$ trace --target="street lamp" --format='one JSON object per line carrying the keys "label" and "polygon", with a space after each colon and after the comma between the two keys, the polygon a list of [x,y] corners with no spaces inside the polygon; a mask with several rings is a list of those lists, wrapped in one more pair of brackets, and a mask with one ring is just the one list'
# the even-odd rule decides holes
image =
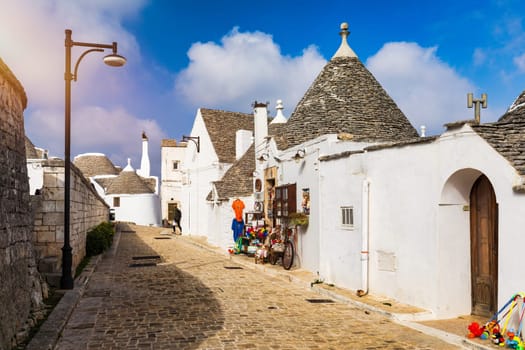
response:
{"label": "street lamp", "polygon": [[[71,39],[72,33],[71,29],[65,29],[65,73],[64,77],[65,81],[65,149],[64,172],[64,244],[62,248],[62,266],[61,289],[72,289],[74,284],[72,273],[72,249],[70,245],[70,137],[71,115],[71,81],[77,81],[77,74],[79,63],[88,53],[97,51],[102,52],[106,49],[112,49],[112,53],[104,57],[104,61],[107,65],[115,67],[123,66],[126,62],[125,58],[117,54],[117,43],[107,44],[76,42]],[[73,46],[89,47],[90,48],[80,55],[76,62],[74,69],[74,73],[71,72],[71,51]]]}

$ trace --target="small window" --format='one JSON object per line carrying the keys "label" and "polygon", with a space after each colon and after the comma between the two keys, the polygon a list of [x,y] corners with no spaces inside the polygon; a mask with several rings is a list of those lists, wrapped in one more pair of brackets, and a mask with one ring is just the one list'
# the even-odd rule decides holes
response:
{"label": "small window", "polygon": [[173,161],[173,165],[172,169],[174,170],[178,170],[179,168],[179,161]]}
{"label": "small window", "polygon": [[113,200],[113,207],[120,207],[120,197],[114,197]]}
{"label": "small window", "polygon": [[353,207],[341,207],[341,217],[342,221],[341,222],[343,227],[346,228],[353,228],[354,222],[354,216]]}

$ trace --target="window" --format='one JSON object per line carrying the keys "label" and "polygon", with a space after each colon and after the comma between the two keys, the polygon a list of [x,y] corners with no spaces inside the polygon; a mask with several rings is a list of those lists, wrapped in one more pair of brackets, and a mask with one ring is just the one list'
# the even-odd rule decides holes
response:
{"label": "window", "polygon": [[292,184],[290,185],[279,186],[275,188],[274,212],[276,217],[288,217],[290,213],[296,212],[296,184]]}
{"label": "window", "polygon": [[179,169],[179,165],[180,161],[176,160],[178,161],[173,161],[173,165],[172,170],[177,170]]}
{"label": "window", "polygon": [[113,200],[113,207],[120,207],[120,197],[114,197]]}
{"label": "window", "polygon": [[341,223],[344,228],[353,228],[354,222],[354,216],[353,207],[341,207]]}

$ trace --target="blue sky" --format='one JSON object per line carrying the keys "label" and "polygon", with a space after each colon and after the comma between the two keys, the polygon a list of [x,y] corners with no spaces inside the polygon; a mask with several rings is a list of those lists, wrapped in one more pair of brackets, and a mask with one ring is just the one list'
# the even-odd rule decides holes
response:
{"label": "blue sky", "polygon": [[[105,66],[101,60],[104,54],[92,53],[85,57],[79,67],[78,81],[73,83],[72,128],[72,155],[87,152],[104,152],[117,165],[125,166],[128,156],[135,168],[140,167],[141,135],[143,130],[149,135],[153,175],[160,175],[160,140],[166,138],[179,139],[190,132],[197,108],[202,107],[251,113],[251,103],[256,100],[269,101],[271,114],[275,113],[275,100],[284,99],[286,117],[290,115],[298,101],[340,44],[339,29],[341,22],[348,22],[351,33],[348,43],[396,102],[416,128],[426,124],[428,134],[442,133],[444,123],[473,118],[473,111],[466,108],[466,94],[473,91],[477,97],[484,92],[488,94],[489,107],[482,111],[482,122],[495,121],[525,88],[525,5],[521,0],[467,1],[355,1],[351,0],[259,1],[80,0],[0,0],[0,58],[8,65],[24,86],[29,100],[25,115],[26,132],[36,146],[48,149],[52,155],[63,157],[64,111],[64,29],[71,28],[74,41],[105,43],[118,42],[119,52],[129,60],[125,67],[115,69]],[[74,48],[74,60],[82,53],[81,48]]]}

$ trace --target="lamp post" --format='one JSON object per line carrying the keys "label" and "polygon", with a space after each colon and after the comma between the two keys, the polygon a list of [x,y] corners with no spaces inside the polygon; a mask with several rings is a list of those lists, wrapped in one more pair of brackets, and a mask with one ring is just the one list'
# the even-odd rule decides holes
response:
{"label": "lamp post", "polygon": [[[72,249],[70,245],[70,143],[71,109],[71,81],[77,81],[77,74],[79,63],[88,53],[97,51],[102,52],[106,49],[112,49],[112,53],[104,57],[104,61],[107,65],[115,67],[123,66],[126,62],[125,58],[117,54],[117,43],[107,44],[76,42],[72,40],[72,31],[69,29],[65,29],[65,73],[64,77],[65,81],[65,131],[64,174],[64,244],[62,248],[62,266],[61,289],[72,289],[74,284],[72,273]],[[89,49],[82,53],[77,60],[74,69],[74,73],[71,72],[71,51],[74,46],[88,47]]]}

